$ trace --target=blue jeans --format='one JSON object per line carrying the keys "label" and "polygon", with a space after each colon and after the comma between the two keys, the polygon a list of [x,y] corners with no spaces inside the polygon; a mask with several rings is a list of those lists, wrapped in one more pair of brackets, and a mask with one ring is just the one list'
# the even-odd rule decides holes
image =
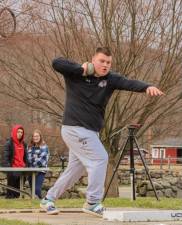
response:
{"label": "blue jeans", "polygon": [[[35,193],[40,199],[42,198],[41,191],[43,182],[45,177],[45,173],[41,172],[40,172],[36,174],[35,181]],[[29,182],[31,188],[32,186],[32,177],[29,177]]]}

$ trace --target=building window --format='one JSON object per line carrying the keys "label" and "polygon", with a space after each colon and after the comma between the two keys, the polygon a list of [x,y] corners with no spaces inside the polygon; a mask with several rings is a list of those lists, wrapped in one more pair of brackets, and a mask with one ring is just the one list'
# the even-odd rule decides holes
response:
{"label": "building window", "polygon": [[160,148],[160,158],[165,158],[166,156],[165,152],[165,148]]}
{"label": "building window", "polygon": [[152,148],[152,158],[158,158],[159,156],[159,149],[157,148]]}

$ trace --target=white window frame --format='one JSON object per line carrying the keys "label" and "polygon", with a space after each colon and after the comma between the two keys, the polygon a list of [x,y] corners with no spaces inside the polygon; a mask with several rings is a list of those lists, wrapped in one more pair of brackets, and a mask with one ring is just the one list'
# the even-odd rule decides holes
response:
{"label": "white window frame", "polygon": [[159,148],[152,148],[152,158],[156,158],[154,159],[159,158]]}

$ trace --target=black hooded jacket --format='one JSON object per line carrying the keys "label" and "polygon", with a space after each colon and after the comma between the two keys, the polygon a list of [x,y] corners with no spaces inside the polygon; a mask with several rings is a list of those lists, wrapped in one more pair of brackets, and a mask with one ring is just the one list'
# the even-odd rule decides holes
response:
{"label": "black hooded jacket", "polygon": [[130,80],[123,76],[119,74],[113,72],[109,72],[106,76],[98,77],[93,75],[85,77],[82,75],[84,71],[80,64],[78,64],[63,58],[58,58],[53,61],[52,65],[55,70],[63,75],[65,81],[66,87],[66,100],[64,113],[63,120],[63,125],[75,126],[79,126],[84,127],[90,130],[96,131],[100,131],[104,124],[104,119],[105,109],[108,102],[110,98],[115,90],[121,90],[137,92],[145,92],[150,85],[142,81],[136,80]]}

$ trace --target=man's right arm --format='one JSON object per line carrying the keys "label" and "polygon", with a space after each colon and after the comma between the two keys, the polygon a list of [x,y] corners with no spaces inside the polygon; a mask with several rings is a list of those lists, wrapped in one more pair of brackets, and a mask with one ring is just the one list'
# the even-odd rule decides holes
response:
{"label": "man's right arm", "polygon": [[73,62],[69,60],[65,59],[61,57],[54,59],[52,63],[52,67],[58,72],[64,75],[65,76],[82,76],[84,71],[84,70],[81,66],[80,64]]}

